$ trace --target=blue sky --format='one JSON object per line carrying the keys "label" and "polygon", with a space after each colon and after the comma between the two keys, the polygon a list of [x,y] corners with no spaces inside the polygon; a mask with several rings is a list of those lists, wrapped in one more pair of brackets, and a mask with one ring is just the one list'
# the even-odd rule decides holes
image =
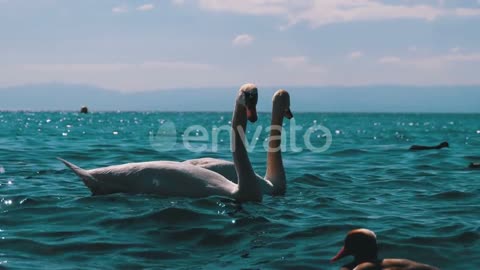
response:
{"label": "blue sky", "polygon": [[56,82],[87,84],[112,89],[131,91],[170,88],[236,86],[249,82],[271,86],[377,85],[382,84],[423,85],[480,85],[480,0],[439,1],[435,0],[245,0],[153,0],[149,1],[85,0],[0,0],[0,87],[28,84]]}

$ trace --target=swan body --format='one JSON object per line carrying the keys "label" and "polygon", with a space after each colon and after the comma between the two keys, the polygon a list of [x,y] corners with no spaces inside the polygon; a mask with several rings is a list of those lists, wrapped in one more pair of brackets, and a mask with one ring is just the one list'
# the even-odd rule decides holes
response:
{"label": "swan body", "polygon": [[60,159],[63,163],[78,175],[94,195],[100,195],[114,193],[138,193],[164,195],[168,196],[205,197],[216,195],[233,197],[238,187],[235,183],[228,181],[221,175],[203,168],[191,165],[168,161],[157,161],[134,163],[123,164],[89,170],[85,170],[65,160]]}
{"label": "swan body", "polygon": [[[234,183],[238,183],[237,174],[235,170],[234,164],[233,162],[221,159],[209,158],[201,158],[197,159],[193,159],[182,162],[185,164],[188,164],[203,168],[217,173],[223,176],[229,180]],[[263,194],[272,194],[274,189],[273,185],[270,181],[259,175],[255,174],[257,180],[260,184]]]}
{"label": "swan body", "polygon": [[[269,150],[267,156],[267,173],[265,177],[256,174],[257,181],[259,181],[263,194],[274,195],[283,195],[286,190],[286,179],[281,154],[280,146],[281,132],[277,129],[271,129],[269,139]],[[238,181],[235,167],[233,162],[220,159],[210,158],[201,158],[184,161],[183,163],[190,164],[210,170],[220,174],[235,183]],[[272,119],[271,126],[282,126],[283,118],[285,117],[289,119],[293,117],[293,116],[290,110],[290,98],[288,93],[286,90],[280,89],[274,95],[272,101],[273,105],[272,110]]]}
{"label": "swan body", "polygon": [[113,193],[154,194],[169,196],[190,197],[195,198],[216,195],[229,197],[239,201],[262,201],[262,193],[259,185],[250,163],[244,144],[244,134],[237,130],[246,128],[247,120],[253,122],[257,120],[256,106],[258,98],[256,85],[246,84],[239,89],[232,121],[232,136],[233,158],[238,178],[238,184],[232,182],[223,176],[213,171],[189,164],[179,162],[163,161],[156,161],[124,164],[88,170],[83,169],[65,160],[60,159],[64,164],[80,177],[86,186],[91,190],[94,195],[100,195]]}
{"label": "swan body", "polygon": [[237,174],[233,162],[221,159],[210,158],[206,157],[208,158],[203,158],[187,160],[182,163],[188,164],[204,168],[218,173],[235,183],[238,183]]}

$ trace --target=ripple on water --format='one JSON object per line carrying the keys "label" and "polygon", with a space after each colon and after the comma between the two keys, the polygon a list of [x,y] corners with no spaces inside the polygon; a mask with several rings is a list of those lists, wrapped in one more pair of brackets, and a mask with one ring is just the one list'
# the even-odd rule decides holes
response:
{"label": "ripple on water", "polygon": [[452,191],[448,191],[435,194],[431,195],[430,197],[434,199],[445,200],[459,200],[471,198],[472,198],[478,195],[477,194],[470,192],[458,191],[454,190]]}

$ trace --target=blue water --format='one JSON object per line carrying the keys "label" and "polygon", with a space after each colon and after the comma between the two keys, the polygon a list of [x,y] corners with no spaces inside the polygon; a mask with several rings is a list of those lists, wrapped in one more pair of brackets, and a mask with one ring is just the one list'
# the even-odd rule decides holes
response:
{"label": "blue water", "polygon": [[[287,147],[284,158],[288,180],[287,194],[283,197],[265,197],[262,203],[236,204],[228,199],[217,197],[199,199],[169,198],[147,195],[129,195],[119,194],[92,197],[89,191],[76,176],[55,158],[62,157],[86,169],[129,162],[155,160],[182,160],[206,156],[230,159],[228,135],[220,133],[217,151],[211,151],[212,144],[199,141],[190,144],[197,148],[205,145],[207,149],[200,153],[188,151],[183,143],[183,130],[192,125],[202,125],[208,130],[210,142],[214,126],[228,125],[231,113],[139,113],[131,112],[79,114],[54,112],[0,112],[0,268],[17,269],[290,269],[338,269],[341,264],[330,265],[328,261],[341,247],[345,232],[362,226],[377,232],[381,257],[403,257],[435,265],[444,269],[476,269],[480,264],[480,171],[466,169],[469,162],[480,161],[480,115],[354,114],[295,113],[296,125],[303,128],[296,133],[297,146],[305,147],[303,136],[308,127],[323,125],[332,132],[332,145],[327,151],[320,153],[308,151],[294,152]],[[259,121],[249,127],[248,138],[258,142],[250,157],[256,172],[264,175],[266,155],[262,145],[268,133],[263,129],[256,139],[255,128],[268,126],[270,115],[261,112]],[[450,148],[424,152],[412,152],[407,150],[411,144],[435,144],[446,140],[450,142]],[[310,137],[313,145],[320,146],[325,142],[324,131],[316,131]],[[194,129],[190,136],[201,136],[203,131]],[[172,122],[176,127],[176,132],[171,132]],[[287,131],[290,124],[285,120]]]}

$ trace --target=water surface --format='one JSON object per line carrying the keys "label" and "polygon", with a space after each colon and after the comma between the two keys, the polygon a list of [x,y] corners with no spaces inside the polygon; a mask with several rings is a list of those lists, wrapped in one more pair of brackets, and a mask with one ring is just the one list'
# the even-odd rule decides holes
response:
{"label": "water surface", "polygon": [[[296,125],[303,128],[295,133],[297,146],[305,148],[303,137],[308,127],[323,125],[332,132],[332,145],[326,152],[318,153],[309,151],[293,152],[289,146],[283,156],[288,178],[288,191],[285,197],[264,197],[264,202],[239,205],[228,199],[217,197],[199,199],[169,198],[156,196],[119,194],[91,197],[89,191],[76,176],[55,158],[62,157],[86,169],[129,162],[156,160],[183,160],[206,156],[230,159],[228,134],[219,132],[217,151],[212,151],[212,143],[206,142],[207,149],[199,153],[188,151],[182,142],[184,129],[193,125],[204,125],[212,140],[213,128],[228,125],[232,113],[145,113],[127,112],[93,113],[85,115],[57,112],[0,112],[0,269],[100,269],[338,269],[340,264],[330,265],[328,261],[338,251],[347,230],[364,226],[375,231],[379,239],[382,257],[405,257],[435,265],[445,269],[471,269],[480,265],[480,210],[479,171],[466,169],[469,162],[480,161],[480,132],[479,115],[437,114],[343,114],[295,113]],[[268,126],[270,114],[262,113],[258,122],[249,127],[248,139],[258,141],[250,157],[256,172],[264,175],[266,155],[262,145],[267,135],[265,129],[255,135],[255,128]],[[450,142],[451,148],[424,152],[412,152],[407,150],[411,144],[436,144],[445,140]],[[319,147],[325,143],[324,133],[318,130],[309,137],[313,145]],[[194,128],[190,136],[201,136],[202,131]],[[192,147],[202,147],[205,142],[191,142]],[[176,132],[172,132],[168,123],[176,124]],[[286,121],[285,129],[290,130],[290,124]],[[287,134],[287,141],[291,143],[291,134]],[[172,145],[172,138],[180,143]]]}

